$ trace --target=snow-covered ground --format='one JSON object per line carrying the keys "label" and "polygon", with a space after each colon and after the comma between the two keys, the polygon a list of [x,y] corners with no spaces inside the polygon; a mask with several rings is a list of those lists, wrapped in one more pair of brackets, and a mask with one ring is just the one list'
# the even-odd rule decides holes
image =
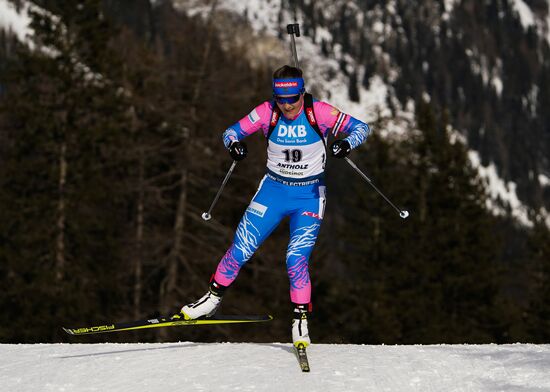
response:
{"label": "snow-covered ground", "polygon": [[210,344],[183,342],[158,344],[62,344],[0,345],[0,391],[13,392],[58,391],[77,392],[86,391],[147,392],[186,391],[347,391],[377,391],[422,391],[510,391],[519,392],[550,391],[550,345],[476,345],[398,346],[333,345],[315,344],[309,348],[310,373],[301,373],[290,344],[275,343],[259,344],[228,343]]}

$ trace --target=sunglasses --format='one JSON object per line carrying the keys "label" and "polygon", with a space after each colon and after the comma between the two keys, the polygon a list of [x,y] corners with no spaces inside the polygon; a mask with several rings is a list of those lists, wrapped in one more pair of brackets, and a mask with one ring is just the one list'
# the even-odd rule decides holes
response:
{"label": "sunglasses", "polygon": [[284,97],[280,96],[274,96],[275,101],[280,104],[293,104],[299,101],[301,94],[298,94],[296,95]]}

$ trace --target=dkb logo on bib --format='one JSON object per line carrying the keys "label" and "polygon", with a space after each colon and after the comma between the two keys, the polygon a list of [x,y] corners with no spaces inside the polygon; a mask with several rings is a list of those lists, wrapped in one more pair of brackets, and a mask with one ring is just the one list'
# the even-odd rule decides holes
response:
{"label": "dkb logo on bib", "polygon": [[294,138],[301,137],[305,137],[307,134],[306,127],[303,125],[296,125],[298,126],[291,125],[287,126],[283,124],[279,125],[277,136],[284,137]]}

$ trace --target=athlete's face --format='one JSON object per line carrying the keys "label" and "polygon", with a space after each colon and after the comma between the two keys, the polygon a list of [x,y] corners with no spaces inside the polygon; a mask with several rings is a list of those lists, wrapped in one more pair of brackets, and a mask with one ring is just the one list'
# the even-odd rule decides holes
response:
{"label": "athlete's face", "polygon": [[[275,97],[275,102],[276,100],[277,105],[282,112],[285,117],[292,119],[296,117],[300,111],[303,104],[303,93],[298,95],[289,95],[279,96]],[[296,97],[296,100],[293,98]]]}

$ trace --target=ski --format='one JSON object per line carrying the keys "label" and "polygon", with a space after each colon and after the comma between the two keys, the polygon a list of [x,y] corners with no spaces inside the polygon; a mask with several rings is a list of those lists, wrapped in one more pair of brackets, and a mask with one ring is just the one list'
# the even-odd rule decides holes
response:
{"label": "ski", "polygon": [[115,323],[94,326],[75,328],[68,328],[62,327],[67,334],[76,336],[112,332],[128,331],[145,329],[182,326],[203,325],[222,324],[245,323],[265,322],[273,319],[272,315],[256,315],[248,316],[226,315],[215,315],[208,318],[203,318],[192,320],[184,320],[180,318],[170,317],[162,317],[143,320],[139,320],[127,322]]}
{"label": "ski", "polygon": [[306,350],[306,346],[304,344],[300,344],[296,347],[295,347],[298,360],[302,372],[310,372],[309,362],[307,356]]}

